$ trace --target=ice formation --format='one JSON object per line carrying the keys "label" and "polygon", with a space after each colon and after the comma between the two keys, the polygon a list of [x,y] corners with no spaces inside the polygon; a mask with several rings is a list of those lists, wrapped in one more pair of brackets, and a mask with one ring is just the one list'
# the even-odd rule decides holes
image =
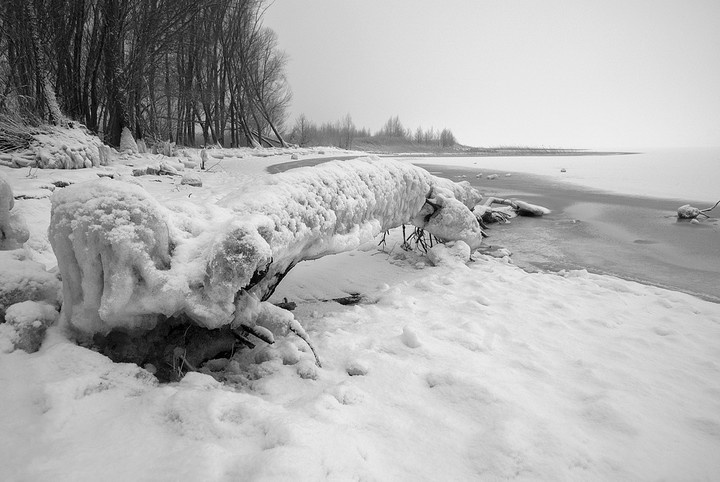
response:
{"label": "ice formation", "polygon": [[121,134],[120,146],[119,147],[119,152],[125,153],[138,154],[139,150],[138,146],[132,134],[128,128],[124,127]]}
{"label": "ice formation", "polygon": [[28,300],[43,301],[53,304],[59,305],[60,282],[54,274],[46,271],[42,265],[27,258],[23,249],[8,251],[0,251],[0,263],[3,273],[0,279],[0,324],[4,321],[5,313],[8,308],[14,304]]}
{"label": "ice formation", "polygon": [[[425,170],[397,161],[366,158],[350,161],[334,162],[267,177],[261,182],[230,193],[215,205],[198,206],[187,204],[164,207],[140,187],[107,178],[71,186],[53,195],[50,237],[64,282],[62,322],[86,334],[103,333],[115,328],[153,328],[159,316],[186,315],[200,325],[211,329],[227,325],[256,324],[257,307],[240,294],[244,292],[261,302],[267,299],[287,272],[299,262],[356,248],[388,229],[410,222],[445,240],[462,240],[473,248],[479,246],[481,227],[470,211],[482,198],[468,183],[456,183],[433,176]],[[293,320],[283,320],[291,326]]]}
{"label": "ice formation", "polygon": [[28,228],[23,218],[15,211],[13,211],[14,203],[13,191],[9,182],[4,175],[0,172],[0,250],[14,249],[20,246],[28,240],[29,236]]}

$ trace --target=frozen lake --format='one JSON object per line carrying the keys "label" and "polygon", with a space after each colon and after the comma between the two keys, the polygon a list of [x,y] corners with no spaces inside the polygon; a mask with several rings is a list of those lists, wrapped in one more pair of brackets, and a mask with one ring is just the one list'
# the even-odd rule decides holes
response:
{"label": "frozen lake", "polygon": [[560,181],[610,192],[631,195],[683,200],[687,202],[693,201],[700,207],[708,207],[720,198],[720,148],[674,149],[650,151],[634,154],[618,155],[487,157],[428,157],[404,158],[415,163],[443,166],[452,166],[508,172],[520,172],[541,175],[551,180]]}

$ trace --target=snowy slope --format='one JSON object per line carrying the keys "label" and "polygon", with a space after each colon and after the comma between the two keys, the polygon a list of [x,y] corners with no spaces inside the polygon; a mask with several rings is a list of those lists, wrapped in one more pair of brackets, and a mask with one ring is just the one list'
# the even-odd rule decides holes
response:
{"label": "snowy slope", "polygon": [[[451,261],[433,268],[423,254],[401,251],[399,233],[394,232],[381,252],[373,241],[359,250],[299,264],[282,283],[271,301],[290,300],[299,304],[295,312],[317,346],[324,368],[316,368],[306,346],[294,336],[247,352],[223,368],[223,385],[206,374],[189,374],[181,383],[158,385],[150,374],[135,365],[113,364],[107,358],[72,343],[54,329],[38,353],[0,352],[0,480],[658,480],[712,480],[720,471],[720,306],[682,294],[580,271],[565,273],[525,273],[506,259],[476,255],[468,265]],[[240,184],[251,184],[263,166],[290,159],[289,153],[273,158],[224,159],[216,172],[201,173],[203,188],[182,187],[174,176],[145,176],[137,180],[162,203],[189,197],[216,203]],[[16,205],[28,215],[31,253],[40,261],[52,260],[47,251],[48,199],[16,200]],[[7,170],[16,193],[32,193],[58,172],[41,172],[37,179],[23,179],[24,172]],[[362,303],[347,307],[330,300],[359,292]],[[99,168],[60,173],[71,180],[95,176]]]}

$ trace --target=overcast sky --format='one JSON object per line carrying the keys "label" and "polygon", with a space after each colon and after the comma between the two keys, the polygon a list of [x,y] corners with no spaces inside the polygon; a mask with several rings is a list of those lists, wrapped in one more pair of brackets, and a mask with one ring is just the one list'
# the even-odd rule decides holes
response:
{"label": "overcast sky", "polygon": [[349,112],[357,126],[378,130],[389,116],[398,115],[406,127],[449,127],[463,144],[483,146],[621,147],[720,146],[720,0],[492,0],[275,0],[266,13],[265,24],[277,32],[280,46],[290,57],[286,72],[293,91],[292,120],[302,112],[315,122],[336,121]]}

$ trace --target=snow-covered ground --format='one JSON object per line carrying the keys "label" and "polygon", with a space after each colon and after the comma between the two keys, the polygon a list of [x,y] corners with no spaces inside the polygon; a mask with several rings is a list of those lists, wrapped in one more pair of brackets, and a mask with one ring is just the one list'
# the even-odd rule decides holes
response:
{"label": "snow-covered ground", "polygon": [[[295,317],[303,323],[318,350],[324,368],[317,368],[303,342],[293,336],[243,354],[224,368],[224,384],[205,374],[190,373],[181,382],[161,385],[146,370],[130,364],[114,364],[104,356],[76,345],[53,328],[38,353],[0,352],[0,480],[665,480],[714,480],[720,470],[720,306],[680,293],[580,271],[527,274],[509,261],[476,254],[468,265],[452,259],[433,267],[424,254],[400,250],[400,234],[394,231],[381,251],[374,241],[358,250],[299,264],[280,285],[271,301],[296,301]],[[163,203],[183,198],[213,204],[240,186],[252,184],[268,165],[291,160],[291,152],[239,150],[211,157],[211,172],[198,172],[203,188],[180,185],[180,176],[145,176],[134,179]],[[159,162],[159,157],[147,155],[126,159],[125,164],[71,171],[46,170],[29,179],[27,169],[2,169],[18,197],[15,208],[25,216],[31,235],[25,250],[49,268],[56,264],[48,241],[50,181],[95,179],[98,173],[117,173],[129,177],[132,169]],[[348,307],[331,300],[359,292],[362,303]],[[298,151],[299,157],[319,157],[318,152]]]}

